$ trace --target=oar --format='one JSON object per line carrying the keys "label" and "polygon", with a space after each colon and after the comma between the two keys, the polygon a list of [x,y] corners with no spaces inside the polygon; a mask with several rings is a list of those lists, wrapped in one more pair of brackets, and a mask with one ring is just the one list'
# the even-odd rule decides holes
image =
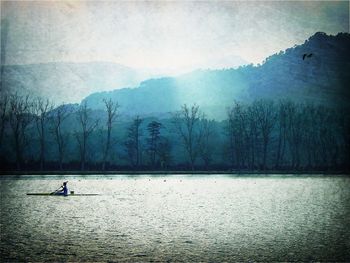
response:
{"label": "oar", "polygon": [[[63,187],[63,186],[63,185],[59,187],[61,188],[59,188],[53,192],[51,193],[50,194],[50,195],[54,194]],[[68,183],[68,181],[64,182],[67,183]]]}
{"label": "oar", "polygon": [[56,190],[55,191],[50,193],[50,195],[54,194],[59,190],[60,190],[62,186]]}

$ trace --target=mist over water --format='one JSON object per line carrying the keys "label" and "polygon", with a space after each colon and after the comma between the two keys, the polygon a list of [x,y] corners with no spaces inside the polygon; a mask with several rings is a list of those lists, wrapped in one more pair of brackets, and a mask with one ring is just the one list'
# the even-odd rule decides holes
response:
{"label": "mist over water", "polygon": [[[64,176],[32,176],[4,177],[0,180],[1,186],[1,259],[7,261],[196,261],[350,261],[350,227],[348,223],[350,216],[350,177],[235,177],[218,175],[209,177],[201,176],[144,176],[110,176],[105,178],[89,176],[70,177]],[[27,192],[49,192],[58,188],[64,180],[69,180],[68,187],[76,193],[98,193],[100,196],[72,196],[68,197],[46,196],[26,196]]]}

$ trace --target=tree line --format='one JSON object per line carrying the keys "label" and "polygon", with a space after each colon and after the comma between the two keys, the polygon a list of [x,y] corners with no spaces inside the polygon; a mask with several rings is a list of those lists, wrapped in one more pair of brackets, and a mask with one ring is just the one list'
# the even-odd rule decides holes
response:
{"label": "tree line", "polygon": [[104,112],[92,111],[85,101],[74,107],[63,104],[56,107],[48,100],[15,94],[2,94],[0,101],[0,147],[2,170],[124,170],[237,170],[260,171],[275,170],[285,170],[289,171],[300,170],[348,170],[350,162],[350,118],[347,110],[330,108],[319,105],[304,104],[283,100],[277,102],[270,100],[258,100],[248,103],[234,102],[227,110],[226,120],[221,121],[211,120],[203,113],[198,105],[184,105],[168,119],[144,118],[136,116],[123,124],[117,122],[120,117],[120,104],[111,100],[104,100]]}

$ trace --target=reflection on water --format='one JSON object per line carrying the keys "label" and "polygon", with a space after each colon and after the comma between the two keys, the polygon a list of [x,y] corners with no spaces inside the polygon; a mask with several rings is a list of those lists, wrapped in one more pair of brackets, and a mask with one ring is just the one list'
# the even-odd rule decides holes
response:
{"label": "reflection on water", "polygon": [[[350,177],[325,178],[319,177],[288,178],[274,177],[229,177],[220,175],[207,177],[188,177],[184,176],[158,177],[145,176],[139,177],[110,176],[105,179],[98,177],[56,177],[24,176],[14,179],[6,178],[1,179],[1,259],[5,261],[217,261],[350,261]],[[57,189],[65,179],[69,180],[68,187],[78,193],[99,193],[99,196],[54,197],[48,196],[26,196],[26,192],[46,192]]]}

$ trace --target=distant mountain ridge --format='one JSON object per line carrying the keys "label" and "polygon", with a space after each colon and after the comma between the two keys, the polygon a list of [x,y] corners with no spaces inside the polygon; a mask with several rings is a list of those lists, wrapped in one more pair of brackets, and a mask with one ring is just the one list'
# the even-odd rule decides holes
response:
{"label": "distant mountain ridge", "polygon": [[2,85],[5,89],[22,93],[29,93],[35,96],[41,96],[45,98],[51,98],[57,102],[78,102],[83,97],[87,96],[92,93],[97,89],[112,90],[120,87],[133,86],[137,85],[149,75],[143,72],[121,65],[115,63],[103,62],[71,63],[65,62],[56,62],[52,63],[35,64],[21,65],[4,65],[3,83]]}
{"label": "distant mountain ridge", "polygon": [[[21,94],[29,94],[45,98],[49,98],[56,103],[75,103],[80,101],[85,97],[97,91],[108,91],[128,87],[135,87],[139,85],[141,81],[152,77],[167,76],[172,76],[180,74],[179,72],[188,72],[189,70],[185,68],[133,68],[110,62],[96,61],[94,62],[77,63],[67,62],[57,62],[21,65],[4,65],[1,86],[1,87],[12,92],[17,92]],[[240,57],[231,55],[227,57],[218,59],[214,61],[210,61],[213,68],[228,66],[237,67],[248,63]],[[205,67],[205,65],[197,64],[198,68]]]}
{"label": "distant mountain ridge", "polygon": [[[226,108],[235,101],[249,102],[258,98],[279,99],[289,99],[300,102],[323,104],[330,106],[341,105],[347,105],[350,98],[350,92],[347,87],[350,80],[350,35],[346,33],[340,33],[335,36],[331,36],[319,31],[303,43],[268,57],[261,65],[253,66],[254,65],[243,66],[236,69],[210,70],[199,70],[176,77],[144,80],[137,88],[130,88],[104,92],[94,93],[86,97],[83,101],[87,102],[89,106],[95,109],[103,108],[103,99],[111,99],[120,103],[122,112],[129,115],[160,115],[177,110],[185,103],[189,104],[196,103],[211,117],[222,119],[226,113]],[[313,55],[303,59],[305,53]]]}

